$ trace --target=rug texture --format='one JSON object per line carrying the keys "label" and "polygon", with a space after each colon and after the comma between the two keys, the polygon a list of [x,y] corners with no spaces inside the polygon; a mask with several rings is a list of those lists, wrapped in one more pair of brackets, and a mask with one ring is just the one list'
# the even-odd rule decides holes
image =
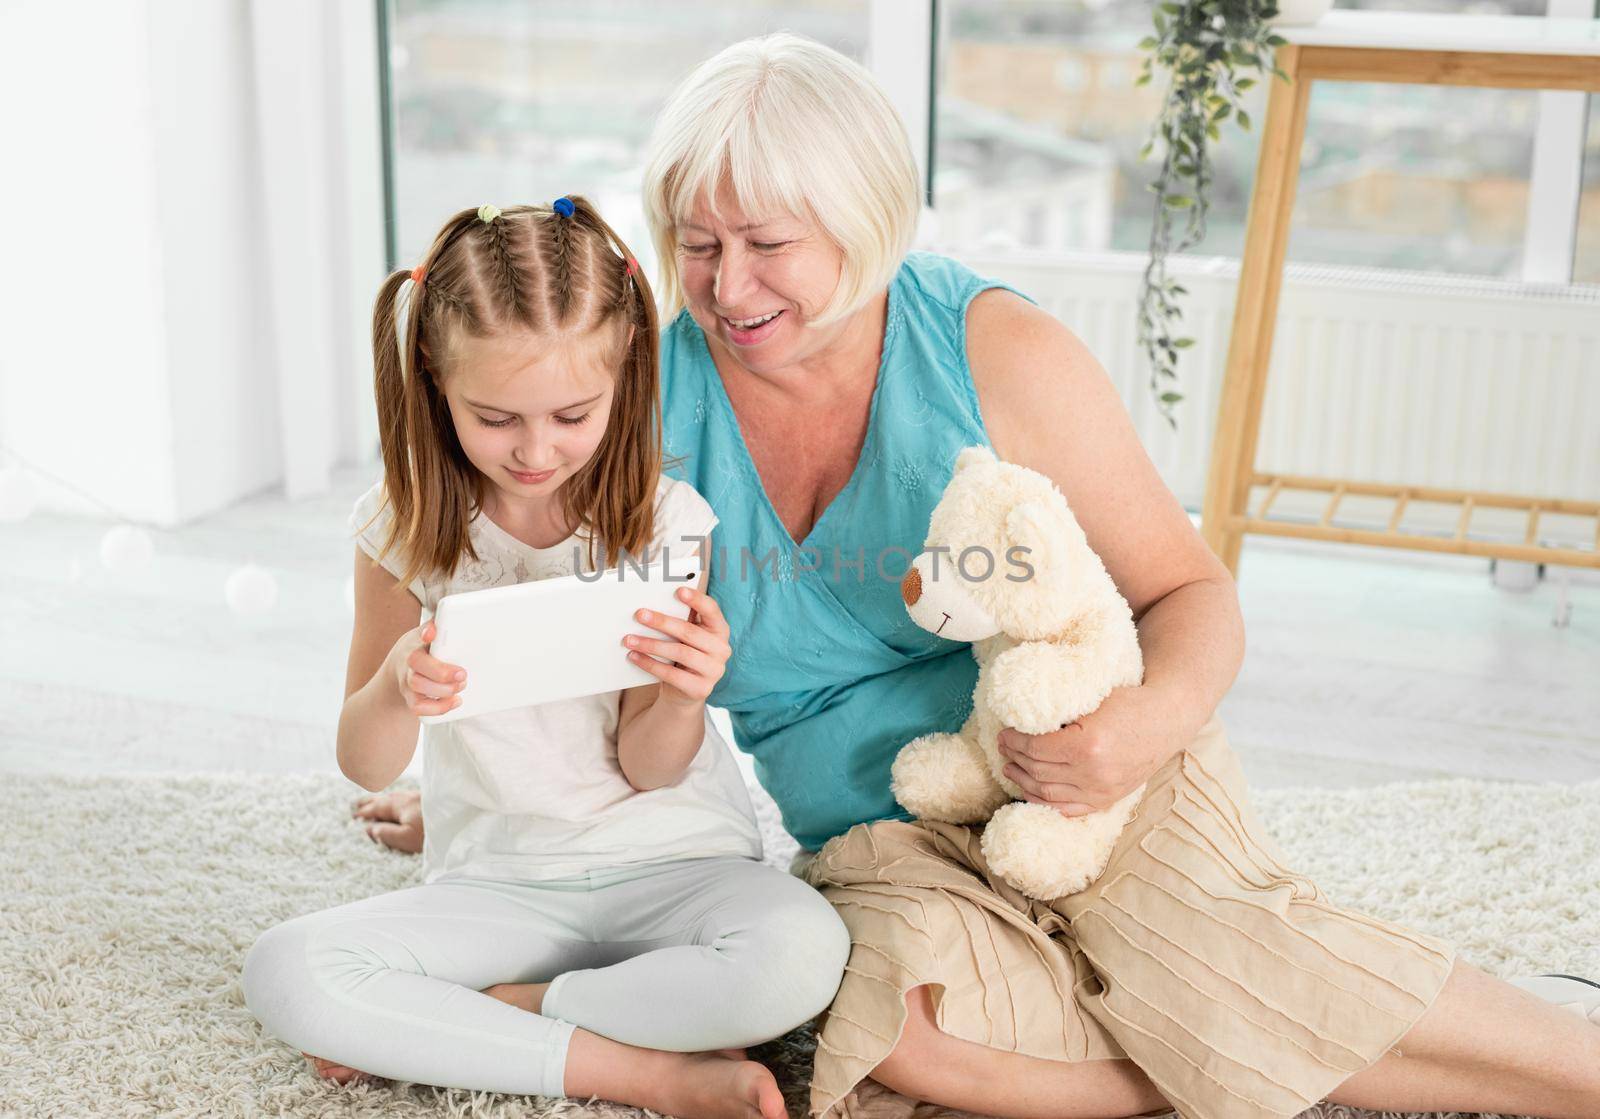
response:
{"label": "rug texture", "polygon": [[[263,1035],[243,1004],[239,979],[243,957],[261,930],[290,917],[417,883],[419,860],[375,847],[349,815],[357,788],[333,775],[96,778],[0,775],[0,1116],[602,1117],[634,1119],[642,1113],[613,1104],[479,1094],[387,1082],[341,1087],[313,1078],[299,1054]],[[1460,780],[1353,791],[1283,790],[1257,794],[1262,815],[1293,860],[1339,902],[1451,939],[1468,961],[1501,976],[1551,970],[1600,975],[1600,782],[1568,787],[1493,784]],[[796,1116],[802,1114],[812,1041],[804,1029],[755,1052],[778,1072]],[[772,862],[785,864],[792,849],[764,795],[759,801]],[[1376,1114],[1324,1104],[1306,1119],[1367,1119]],[[865,1098],[862,1113],[896,1113],[891,1101]],[[940,1109],[920,1107],[916,1119],[932,1119]]]}

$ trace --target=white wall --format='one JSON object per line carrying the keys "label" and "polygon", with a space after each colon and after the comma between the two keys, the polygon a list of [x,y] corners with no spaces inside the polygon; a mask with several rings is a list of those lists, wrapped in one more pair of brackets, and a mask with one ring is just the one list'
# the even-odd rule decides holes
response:
{"label": "white wall", "polygon": [[0,6],[0,211],[8,225],[0,274],[0,442],[65,484],[35,475],[44,508],[105,513],[70,490],[82,490],[127,519],[171,526],[293,478],[292,497],[320,491],[334,462],[370,457],[372,428],[366,318],[383,266],[374,27],[371,0],[74,0],[8,0]]}
{"label": "white wall", "polygon": [[[161,240],[150,59],[145,46],[146,4],[108,1],[76,6],[67,29],[61,4],[22,0],[0,6],[0,159],[0,213],[6,224],[0,282],[0,442],[132,517],[168,522],[176,513],[167,351],[165,255]],[[46,487],[46,503],[68,508],[93,508]]]}

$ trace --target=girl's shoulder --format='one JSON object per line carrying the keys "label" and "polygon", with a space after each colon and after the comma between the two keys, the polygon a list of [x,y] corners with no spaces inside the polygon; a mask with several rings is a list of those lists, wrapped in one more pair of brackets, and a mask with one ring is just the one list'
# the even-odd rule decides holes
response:
{"label": "girl's shoulder", "polygon": [[389,556],[379,558],[394,516],[387,498],[384,485],[381,479],[356,499],[346,524],[361,549],[385,568],[398,576],[401,565],[398,556],[392,551]]}
{"label": "girl's shoulder", "polygon": [[[561,547],[540,551],[518,547],[502,530],[494,532],[483,516],[475,516],[468,526],[468,534],[475,556],[462,554],[454,571],[448,575],[440,571],[426,572],[412,580],[407,588],[430,613],[446,594],[482,589],[558,574],[572,573],[572,560],[562,563],[570,549]],[[356,499],[347,523],[359,549],[397,579],[403,579],[408,560],[400,543],[384,552],[394,515],[381,479]]]}
{"label": "girl's shoulder", "polygon": [[654,512],[654,530],[652,543],[654,547],[673,546],[689,538],[709,536],[719,520],[707,500],[689,483],[662,473],[658,480]]}
{"label": "girl's shoulder", "polygon": [[[385,551],[393,518],[392,508],[388,501],[383,483],[381,479],[356,499],[346,524],[359,549],[397,579],[404,578],[406,559],[398,545]],[[408,588],[419,601],[431,608],[428,583],[424,577],[417,577]]]}
{"label": "girl's shoulder", "polygon": [[387,517],[389,513],[382,480],[381,478],[355,500],[349,521],[352,530],[359,530],[369,522],[381,517]]}

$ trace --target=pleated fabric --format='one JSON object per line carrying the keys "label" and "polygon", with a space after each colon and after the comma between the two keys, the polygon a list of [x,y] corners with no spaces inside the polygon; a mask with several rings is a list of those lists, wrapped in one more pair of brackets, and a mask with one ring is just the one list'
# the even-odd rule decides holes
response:
{"label": "pleated fabric", "polygon": [[980,848],[981,830],[938,823],[887,821],[858,826],[829,842],[802,872],[837,907],[854,940],[846,975],[821,1031],[810,1097],[814,1115],[832,1112],[895,1046],[905,1022],[905,992],[931,983],[939,1028],[962,1040],[1052,1061],[1131,1058],[1186,1119],[1260,1119],[1295,1116],[1389,1051],[1433,1002],[1453,966],[1454,949],[1437,939],[1334,906],[1309,879],[1290,871],[1248,804],[1243,776],[1218,720],[1212,719],[1191,746],[1156,774],[1100,880],[1080,893],[1048,904],[1026,898],[987,872]]}

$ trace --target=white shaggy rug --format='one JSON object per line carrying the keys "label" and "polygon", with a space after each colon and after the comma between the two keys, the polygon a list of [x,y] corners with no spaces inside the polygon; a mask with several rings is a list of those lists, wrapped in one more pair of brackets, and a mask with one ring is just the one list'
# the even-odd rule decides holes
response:
{"label": "white shaggy rug", "polygon": [[[293,916],[415,883],[419,862],[372,845],[348,815],[355,787],[333,775],[89,778],[0,775],[0,1116],[575,1116],[638,1117],[633,1109],[385,1083],[342,1088],[314,1078],[297,1052],[264,1037],[243,1005],[238,979],[243,956],[260,930]],[[1263,815],[1295,863],[1315,877],[1335,900],[1452,939],[1468,961],[1502,976],[1544,970],[1600,975],[1600,782],[1571,787],[1498,785],[1459,780],[1348,791],[1267,792],[1257,796]],[[756,1054],[775,1066],[798,1114],[808,1070],[809,1038],[799,1031]],[[1306,1116],[1343,1119],[1371,1114],[1324,1104]],[[768,801],[763,803],[769,835],[776,826]]]}

